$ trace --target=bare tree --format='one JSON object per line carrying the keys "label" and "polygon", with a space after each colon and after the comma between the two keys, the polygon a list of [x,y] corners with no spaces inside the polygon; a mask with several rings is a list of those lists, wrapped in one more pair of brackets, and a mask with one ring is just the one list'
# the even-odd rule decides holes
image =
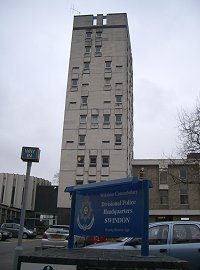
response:
{"label": "bare tree", "polygon": [[198,100],[193,110],[194,111],[189,112],[185,110],[182,110],[179,114],[179,128],[178,126],[179,136],[181,144],[179,148],[179,153],[180,153],[182,157],[186,157],[189,153],[200,153],[200,100]]}

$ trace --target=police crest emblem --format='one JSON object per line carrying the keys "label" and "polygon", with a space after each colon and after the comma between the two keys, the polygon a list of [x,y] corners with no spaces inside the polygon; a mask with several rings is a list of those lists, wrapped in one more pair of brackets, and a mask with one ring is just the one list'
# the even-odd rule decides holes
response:
{"label": "police crest emblem", "polygon": [[83,230],[86,231],[91,229],[94,223],[94,216],[93,211],[91,205],[90,199],[88,195],[87,195],[83,197],[83,199],[77,220],[78,227]]}

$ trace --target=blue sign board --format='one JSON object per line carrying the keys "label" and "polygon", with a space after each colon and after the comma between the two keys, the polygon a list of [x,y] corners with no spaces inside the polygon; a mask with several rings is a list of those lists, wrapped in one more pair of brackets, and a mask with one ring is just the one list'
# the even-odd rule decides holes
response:
{"label": "blue sign board", "polygon": [[70,192],[72,196],[71,218],[70,231],[72,234],[83,235],[98,235],[116,237],[138,237],[143,238],[145,234],[148,239],[148,190],[152,185],[151,181],[147,180],[142,181],[135,177],[130,177],[128,178],[120,179],[104,182],[79,186],[67,187],[65,191]]}

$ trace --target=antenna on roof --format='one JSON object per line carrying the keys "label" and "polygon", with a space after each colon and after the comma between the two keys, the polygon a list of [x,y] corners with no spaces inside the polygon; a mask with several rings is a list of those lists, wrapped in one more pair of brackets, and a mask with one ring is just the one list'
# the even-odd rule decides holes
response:
{"label": "antenna on roof", "polygon": [[73,4],[71,7],[72,13],[73,15],[75,11],[76,12],[80,15],[80,12],[77,7],[77,10],[74,6]]}

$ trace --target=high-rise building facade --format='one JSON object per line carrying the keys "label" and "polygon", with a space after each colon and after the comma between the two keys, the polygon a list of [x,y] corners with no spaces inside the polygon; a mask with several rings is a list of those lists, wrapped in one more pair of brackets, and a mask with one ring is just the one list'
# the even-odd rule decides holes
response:
{"label": "high-rise building facade", "polygon": [[97,16],[87,15],[75,16],[74,19],[69,66],[67,89],[65,112],[64,117],[63,134],[61,154],[59,187],[58,194],[58,223],[69,223],[69,211],[71,203],[69,194],[63,192],[67,186],[71,186],[81,184],[85,184],[114,179],[123,178],[131,175],[131,163],[133,156],[133,82],[132,59],[130,39],[127,19],[127,15],[123,13],[118,14],[98,15]]}

